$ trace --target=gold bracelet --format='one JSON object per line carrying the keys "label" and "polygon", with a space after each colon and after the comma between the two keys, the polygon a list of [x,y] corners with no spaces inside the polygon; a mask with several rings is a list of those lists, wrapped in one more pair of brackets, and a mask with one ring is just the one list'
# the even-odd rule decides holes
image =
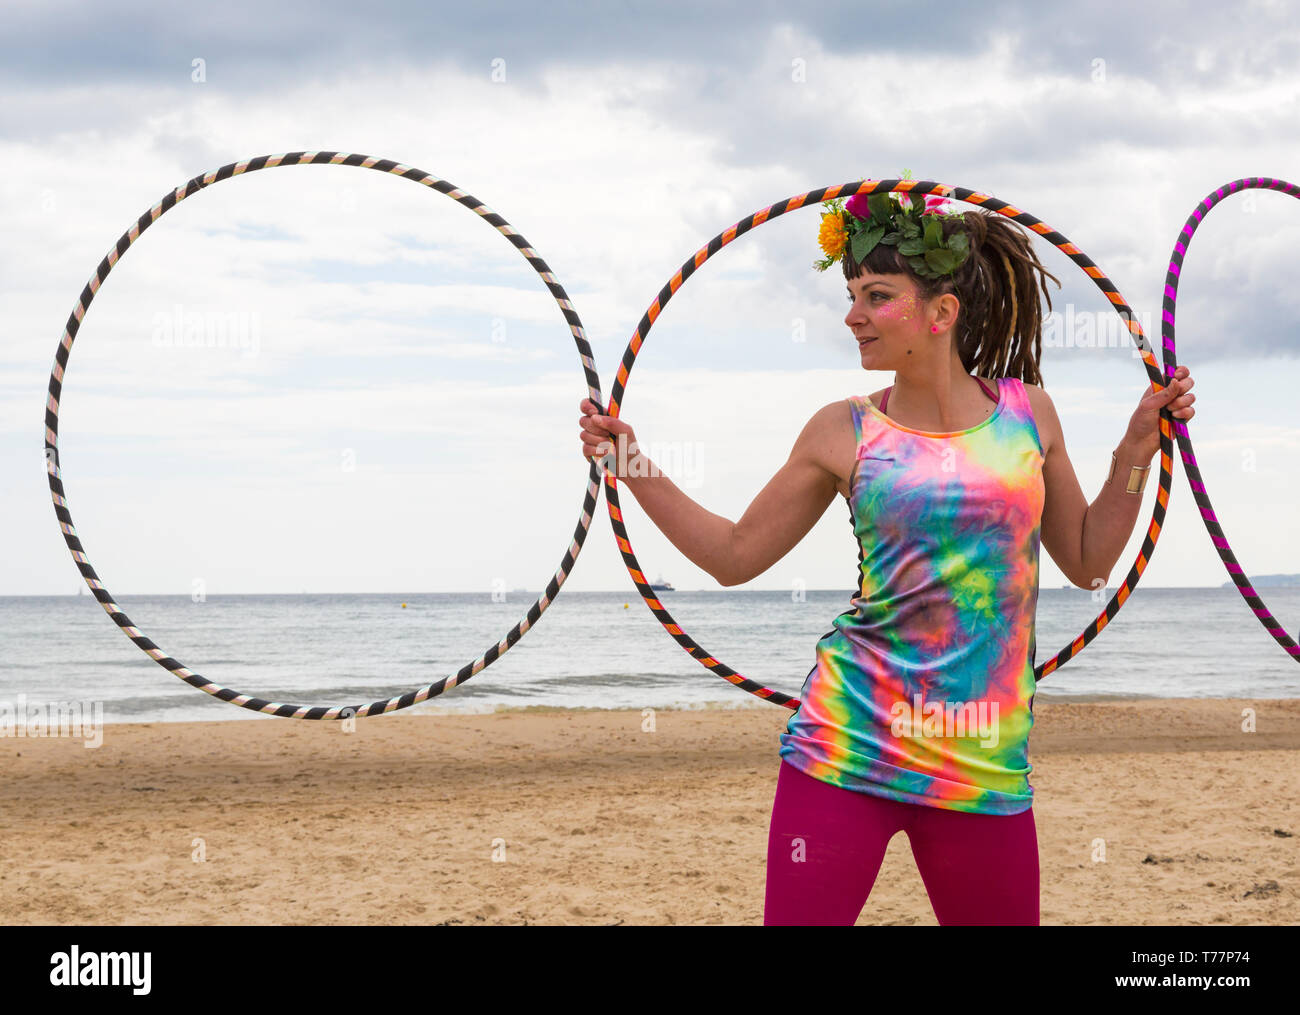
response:
{"label": "gold bracelet", "polygon": [[[1144,467],[1132,466],[1129,475],[1126,487],[1126,492],[1132,494],[1139,494],[1143,492],[1151,465]],[[1116,452],[1112,450],[1112,459],[1107,479],[1107,483],[1111,482],[1117,466]]]}

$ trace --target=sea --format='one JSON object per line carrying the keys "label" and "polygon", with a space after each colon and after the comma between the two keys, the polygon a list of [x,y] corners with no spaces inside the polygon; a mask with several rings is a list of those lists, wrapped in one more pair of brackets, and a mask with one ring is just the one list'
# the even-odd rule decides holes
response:
{"label": "sea", "polygon": [[[539,595],[518,593],[251,594],[245,595],[126,595],[117,600],[132,622],[167,653],[211,681],[247,694],[294,705],[361,705],[415,689],[453,673],[503,638]],[[528,709],[779,707],[736,688],[697,662],[665,631],[635,593],[562,590],[534,627],[499,659],[461,685],[407,711],[429,713],[473,713]],[[1084,651],[1039,682],[1036,702],[1182,697],[1300,698],[1300,665],[1270,636],[1234,588],[1139,588]],[[196,690],[153,661],[127,638],[93,597],[86,595],[0,597],[0,703],[19,709],[62,702],[101,703],[103,723],[271,719]],[[814,647],[838,615],[850,609],[850,591],[767,591],[663,591],[662,600],[679,624],[705,649],[738,672],[775,690],[797,696],[815,660]],[[1036,626],[1038,665],[1074,640],[1105,604],[1086,589],[1040,589]],[[1260,589],[1274,615],[1293,636],[1300,636],[1300,588]]]}

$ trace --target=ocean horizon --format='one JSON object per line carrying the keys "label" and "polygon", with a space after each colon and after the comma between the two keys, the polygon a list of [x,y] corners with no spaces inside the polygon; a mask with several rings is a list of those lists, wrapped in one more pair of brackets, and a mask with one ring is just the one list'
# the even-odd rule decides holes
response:
{"label": "ocean horizon", "polygon": [[[516,590],[494,593],[259,593],[192,595],[114,595],[138,630],[191,670],[241,693],[295,705],[362,705],[413,690],[452,674],[503,638],[541,593]],[[562,590],[537,624],[499,659],[459,686],[406,712],[455,713],[529,709],[779,707],[740,690],[696,662],[666,633],[633,590]],[[1300,698],[1300,665],[1271,638],[1234,588],[1139,586],[1116,616],[1080,654],[1040,681],[1036,702],[1178,697]],[[225,703],[184,683],[132,644],[89,592],[0,598],[0,705],[102,702],[103,722],[171,722],[270,717]],[[797,696],[814,662],[815,644],[850,606],[851,590],[666,590],[661,599],[685,631],[720,661],[775,690]],[[1075,639],[1111,598],[1072,588],[1040,588],[1036,628],[1038,665]],[[1300,587],[1269,587],[1264,601],[1293,636],[1300,625]]]}

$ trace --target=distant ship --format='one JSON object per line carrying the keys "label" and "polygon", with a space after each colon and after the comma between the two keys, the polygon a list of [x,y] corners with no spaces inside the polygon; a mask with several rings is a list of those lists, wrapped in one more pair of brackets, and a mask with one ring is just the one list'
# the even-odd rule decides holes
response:
{"label": "distant ship", "polygon": [[675,591],[674,586],[670,583],[664,580],[661,573],[656,580],[650,584],[650,589],[658,591]]}

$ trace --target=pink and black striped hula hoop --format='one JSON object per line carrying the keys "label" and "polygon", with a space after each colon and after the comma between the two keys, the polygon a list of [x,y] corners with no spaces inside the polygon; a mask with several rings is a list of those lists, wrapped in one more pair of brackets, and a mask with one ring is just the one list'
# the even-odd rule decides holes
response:
{"label": "pink and black striped hula hoop", "polygon": [[[1208,533],[1230,577],[1255,616],[1265,629],[1292,658],[1300,663],[1300,647],[1273,616],[1236,559],[1210,502],[1192,447],[1185,421],[1174,418],[1173,426],[1180,453],[1193,495]],[[1275,190],[1293,197],[1300,197],[1300,187],[1287,181],[1268,178],[1243,178],[1224,185],[1205,197],[1196,207],[1185,223],[1174,246],[1166,276],[1162,310],[1162,337],[1165,378],[1171,377],[1176,370],[1175,317],[1178,284],[1186,252],[1192,237],[1207,213],[1230,194],[1249,189]]]}

